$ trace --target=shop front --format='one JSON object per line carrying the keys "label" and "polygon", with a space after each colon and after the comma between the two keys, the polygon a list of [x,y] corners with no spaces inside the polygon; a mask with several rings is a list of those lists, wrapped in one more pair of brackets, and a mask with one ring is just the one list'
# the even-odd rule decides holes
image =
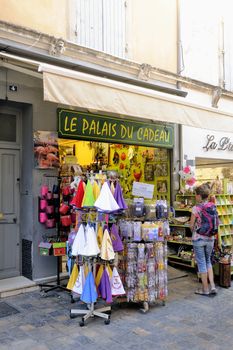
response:
{"label": "shop front", "polygon": [[[195,202],[194,187],[204,183],[209,185],[212,195],[211,200],[214,200],[217,206],[220,226],[218,231],[217,244],[214,258],[216,263],[215,268],[215,274],[219,275],[218,266],[218,262],[221,261],[220,256],[224,257],[224,261],[229,261],[233,267],[232,259],[233,243],[232,239],[233,229],[233,134],[228,132],[219,132],[215,131],[182,126],[182,153],[181,158],[183,161],[183,169],[188,169],[186,173],[180,171],[181,179],[180,183],[181,185],[180,191],[176,196],[176,200],[174,204],[176,215],[180,217],[181,222],[175,221],[171,226],[172,235],[170,239],[169,247],[171,248],[169,260],[175,265],[183,265],[190,268],[195,268],[195,263],[192,250],[191,233],[187,223],[190,217],[190,211]],[[194,180],[192,184],[188,184],[186,180],[190,177],[190,173]]]}

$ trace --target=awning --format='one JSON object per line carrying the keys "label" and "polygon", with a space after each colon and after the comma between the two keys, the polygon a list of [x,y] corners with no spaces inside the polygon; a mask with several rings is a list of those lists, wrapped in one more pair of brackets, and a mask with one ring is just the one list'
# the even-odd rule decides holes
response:
{"label": "awning", "polygon": [[[230,132],[233,131],[233,114],[229,113],[213,108],[208,108],[189,102],[184,98],[142,87],[92,75],[63,68],[53,65],[0,51],[0,57],[6,58],[9,62],[1,62],[6,68],[15,69],[23,73],[42,78],[42,74],[36,73],[34,69],[37,67],[38,71],[43,73],[44,95],[44,100],[54,102],[60,105],[66,105],[70,108],[82,108],[97,113],[105,112],[124,117],[135,117],[152,121],[160,121],[166,123],[175,123],[205,129]],[[33,67],[33,70],[20,67],[20,63]],[[12,68],[15,62],[18,63]]]}
{"label": "awning", "polygon": [[136,86],[88,74],[41,63],[39,67],[39,71],[43,72],[44,96],[44,100],[75,107],[79,107],[98,112],[114,113],[122,116],[143,118],[156,121],[161,121],[167,123],[174,123],[212,130],[223,131],[233,131],[233,115],[224,113],[213,108],[207,108],[187,102],[183,98]]}

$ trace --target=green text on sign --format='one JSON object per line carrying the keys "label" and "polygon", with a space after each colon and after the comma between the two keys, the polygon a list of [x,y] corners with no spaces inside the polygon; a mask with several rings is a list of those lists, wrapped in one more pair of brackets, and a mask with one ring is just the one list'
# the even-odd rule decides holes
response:
{"label": "green text on sign", "polygon": [[174,130],[172,126],[168,126],[152,123],[140,122],[112,117],[108,117],[94,114],[85,113],[62,109],[58,109],[58,137],[63,138],[78,139],[117,143],[132,144],[148,146],[160,146],[168,148],[172,148],[173,146]]}

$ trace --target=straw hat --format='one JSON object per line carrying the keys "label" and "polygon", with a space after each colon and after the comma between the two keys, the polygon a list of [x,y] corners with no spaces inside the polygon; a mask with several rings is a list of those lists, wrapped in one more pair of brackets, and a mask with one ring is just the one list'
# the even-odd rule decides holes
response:
{"label": "straw hat", "polygon": [[101,254],[100,252],[101,259],[109,261],[109,260],[113,260],[115,256],[115,251],[114,253],[112,242],[109,233],[107,229],[105,229],[104,232],[101,249]]}
{"label": "straw hat", "polygon": [[97,199],[94,204],[94,206],[98,209],[102,211],[109,212],[111,212],[119,210],[119,207],[115,199],[114,198],[107,182],[105,182],[102,187],[100,193],[99,197]]}
{"label": "straw hat", "polygon": [[80,295],[83,293],[84,283],[85,285],[85,280],[84,267],[82,266],[81,265],[79,269],[79,273],[78,275],[75,283],[72,289],[73,292]]}
{"label": "straw hat", "polygon": [[93,273],[91,272],[89,272],[86,278],[86,279],[82,294],[80,299],[84,302],[87,303],[92,303],[96,302],[98,296],[94,280]]}
{"label": "straw hat", "polygon": [[114,267],[111,281],[111,292],[113,296],[117,296],[126,294],[121,280],[118,272],[116,268],[117,267]]}

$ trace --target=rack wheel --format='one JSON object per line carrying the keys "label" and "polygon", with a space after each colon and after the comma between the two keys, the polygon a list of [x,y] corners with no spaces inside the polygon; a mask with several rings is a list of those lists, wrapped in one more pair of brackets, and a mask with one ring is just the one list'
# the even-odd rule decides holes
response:
{"label": "rack wheel", "polygon": [[85,325],[84,321],[80,321],[79,323],[80,327],[83,327]]}
{"label": "rack wheel", "polygon": [[71,297],[71,303],[75,303],[75,301],[72,295]]}
{"label": "rack wheel", "polygon": [[73,312],[70,311],[70,317],[71,319],[75,318],[75,315],[71,313]]}
{"label": "rack wheel", "polygon": [[165,300],[162,301],[162,306],[165,306],[166,304]]}
{"label": "rack wheel", "polygon": [[104,321],[105,325],[111,324],[110,323],[110,318]]}

